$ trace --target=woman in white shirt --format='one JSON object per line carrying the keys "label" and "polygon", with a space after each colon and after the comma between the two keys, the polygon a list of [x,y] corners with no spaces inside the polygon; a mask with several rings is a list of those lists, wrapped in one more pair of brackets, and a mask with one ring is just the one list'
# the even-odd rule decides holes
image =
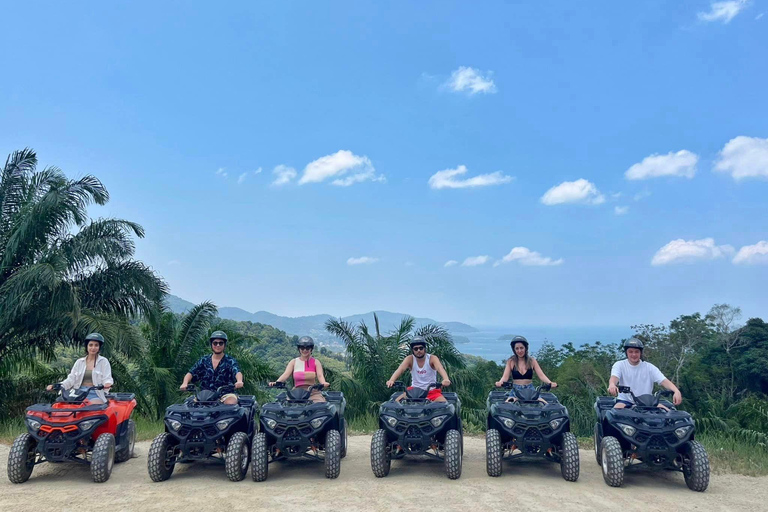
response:
{"label": "woman in white shirt", "polygon": [[[105,391],[93,390],[89,391],[88,398],[92,404],[102,403],[106,400],[105,393],[113,384],[110,361],[99,354],[104,342],[103,336],[98,333],[92,333],[85,336],[87,356],[77,360],[67,378],[61,384],[63,390],[68,390],[73,388],[84,389],[94,386],[103,385]],[[47,390],[52,390],[53,385],[48,385]]]}

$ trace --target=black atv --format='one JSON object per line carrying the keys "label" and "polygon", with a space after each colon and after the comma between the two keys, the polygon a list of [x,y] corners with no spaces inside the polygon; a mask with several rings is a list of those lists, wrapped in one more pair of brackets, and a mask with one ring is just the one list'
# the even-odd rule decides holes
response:
{"label": "black atv", "polygon": [[238,396],[238,404],[231,405],[222,403],[220,399],[223,395],[234,391],[234,385],[221,386],[217,391],[205,390],[197,390],[190,384],[186,390],[196,394],[185,399],[183,403],[171,405],[166,410],[164,421],[165,431],[157,436],[153,441],[148,454],[148,470],[150,478],[156,482],[167,480],[172,474],[175,464],[210,459],[224,464],[227,477],[232,481],[239,481],[244,478],[248,468],[250,444],[257,424],[254,420],[258,407],[254,396],[242,395]]}
{"label": "black atv", "polygon": [[[486,462],[488,475],[494,477],[501,476],[503,460],[512,460],[520,458],[541,458],[560,464],[562,477],[566,480],[573,482],[579,478],[579,451],[577,439],[570,429],[570,420],[567,408],[560,403],[555,395],[549,392],[550,384],[543,384],[536,389],[524,388],[511,392],[492,390],[487,400]],[[506,382],[504,388],[513,389],[512,383]]]}
{"label": "black atv", "polygon": [[285,390],[278,394],[275,401],[262,405],[260,419],[261,431],[254,436],[252,448],[252,477],[254,481],[261,482],[267,480],[269,463],[302,457],[325,462],[325,477],[332,479],[339,477],[341,466],[341,459],[345,457],[347,450],[347,423],[344,417],[346,402],[342,392],[334,391],[322,392],[327,402],[315,403],[310,400],[311,390],[324,390],[323,384],[316,384],[308,390],[298,388],[291,390],[285,389],[285,383],[279,382],[272,387]]}
{"label": "black atv", "polygon": [[[708,487],[710,471],[708,456],[704,447],[694,439],[695,425],[689,413],[677,410],[670,401],[660,400],[660,396],[671,396],[673,391],[662,390],[653,395],[634,396],[629,387],[619,386],[619,392],[631,394],[635,405],[631,408],[615,409],[616,400],[611,397],[598,397],[595,406],[597,421],[595,425],[594,442],[596,461],[602,468],[603,477],[608,486],[617,487],[623,485],[625,468],[640,465],[656,470],[667,470],[682,471],[687,485],[692,490],[702,492]],[[659,404],[664,405],[669,411],[659,408]]]}
{"label": "black atv", "polygon": [[[426,399],[430,389],[441,389],[441,383],[430,384],[427,390],[417,388],[407,389],[401,381],[397,381],[393,388],[399,391],[392,394],[390,400],[381,404],[379,414],[379,429],[373,435],[371,443],[371,466],[375,477],[386,477],[389,473],[392,459],[401,459],[408,455],[424,455],[444,461],[446,476],[451,479],[457,479],[461,476],[463,452],[463,433],[460,413],[461,403],[456,393],[442,393],[447,402],[433,402]],[[396,399],[401,395],[404,390],[406,395],[398,403]]]}

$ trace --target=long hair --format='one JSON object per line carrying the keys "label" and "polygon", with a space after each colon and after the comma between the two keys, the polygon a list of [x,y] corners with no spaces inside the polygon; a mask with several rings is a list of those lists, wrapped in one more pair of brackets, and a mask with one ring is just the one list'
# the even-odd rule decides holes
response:
{"label": "long hair", "polygon": [[[532,359],[529,354],[528,346],[521,342],[525,348],[525,353],[522,359],[524,360],[525,366],[526,371],[532,368]],[[513,368],[515,368],[519,360],[513,346],[512,356],[508,359],[512,364]]]}

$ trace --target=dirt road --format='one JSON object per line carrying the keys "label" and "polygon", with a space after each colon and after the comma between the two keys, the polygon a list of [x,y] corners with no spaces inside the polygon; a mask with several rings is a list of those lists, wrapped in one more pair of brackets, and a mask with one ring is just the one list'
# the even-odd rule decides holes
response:
{"label": "dirt road", "polygon": [[[442,462],[427,459],[394,461],[389,477],[377,480],[371,472],[369,458],[370,436],[350,437],[349,455],[342,463],[341,477],[326,481],[321,463],[304,461],[270,465],[269,479],[263,483],[254,483],[249,474],[244,481],[236,483],[227,480],[222,466],[211,464],[178,465],[170,480],[162,483],[152,483],[147,475],[146,458],[149,442],[137,444],[139,456],[115,467],[110,480],[103,484],[92,484],[88,468],[70,464],[44,464],[37,467],[27,484],[12,485],[3,474],[0,480],[0,511],[11,512],[59,510],[87,512],[92,511],[142,510],[151,511],[243,510],[326,511],[367,510],[375,511],[486,510],[607,510],[624,512],[634,510],[768,511],[768,477],[755,478],[732,475],[713,475],[709,489],[702,494],[687,490],[682,474],[638,472],[628,473],[623,488],[606,487],[591,451],[581,450],[581,475],[577,483],[564,482],[557,465],[535,462],[505,463],[503,477],[489,478],[485,469],[485,443],[483,438],[466,438],[462,478],[453,482],[444,476]],[[0,444],[0,460],[5,465],[9,447]]]}

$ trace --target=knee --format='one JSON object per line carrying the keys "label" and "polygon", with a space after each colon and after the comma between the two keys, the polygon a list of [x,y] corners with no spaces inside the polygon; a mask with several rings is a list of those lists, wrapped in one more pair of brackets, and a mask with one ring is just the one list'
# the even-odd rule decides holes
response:
{"label": "knee", "polygon": [[614,408],[618,409],[622,409],[626,407],[624,403],[621,403],[619,402],[614,405]]}

